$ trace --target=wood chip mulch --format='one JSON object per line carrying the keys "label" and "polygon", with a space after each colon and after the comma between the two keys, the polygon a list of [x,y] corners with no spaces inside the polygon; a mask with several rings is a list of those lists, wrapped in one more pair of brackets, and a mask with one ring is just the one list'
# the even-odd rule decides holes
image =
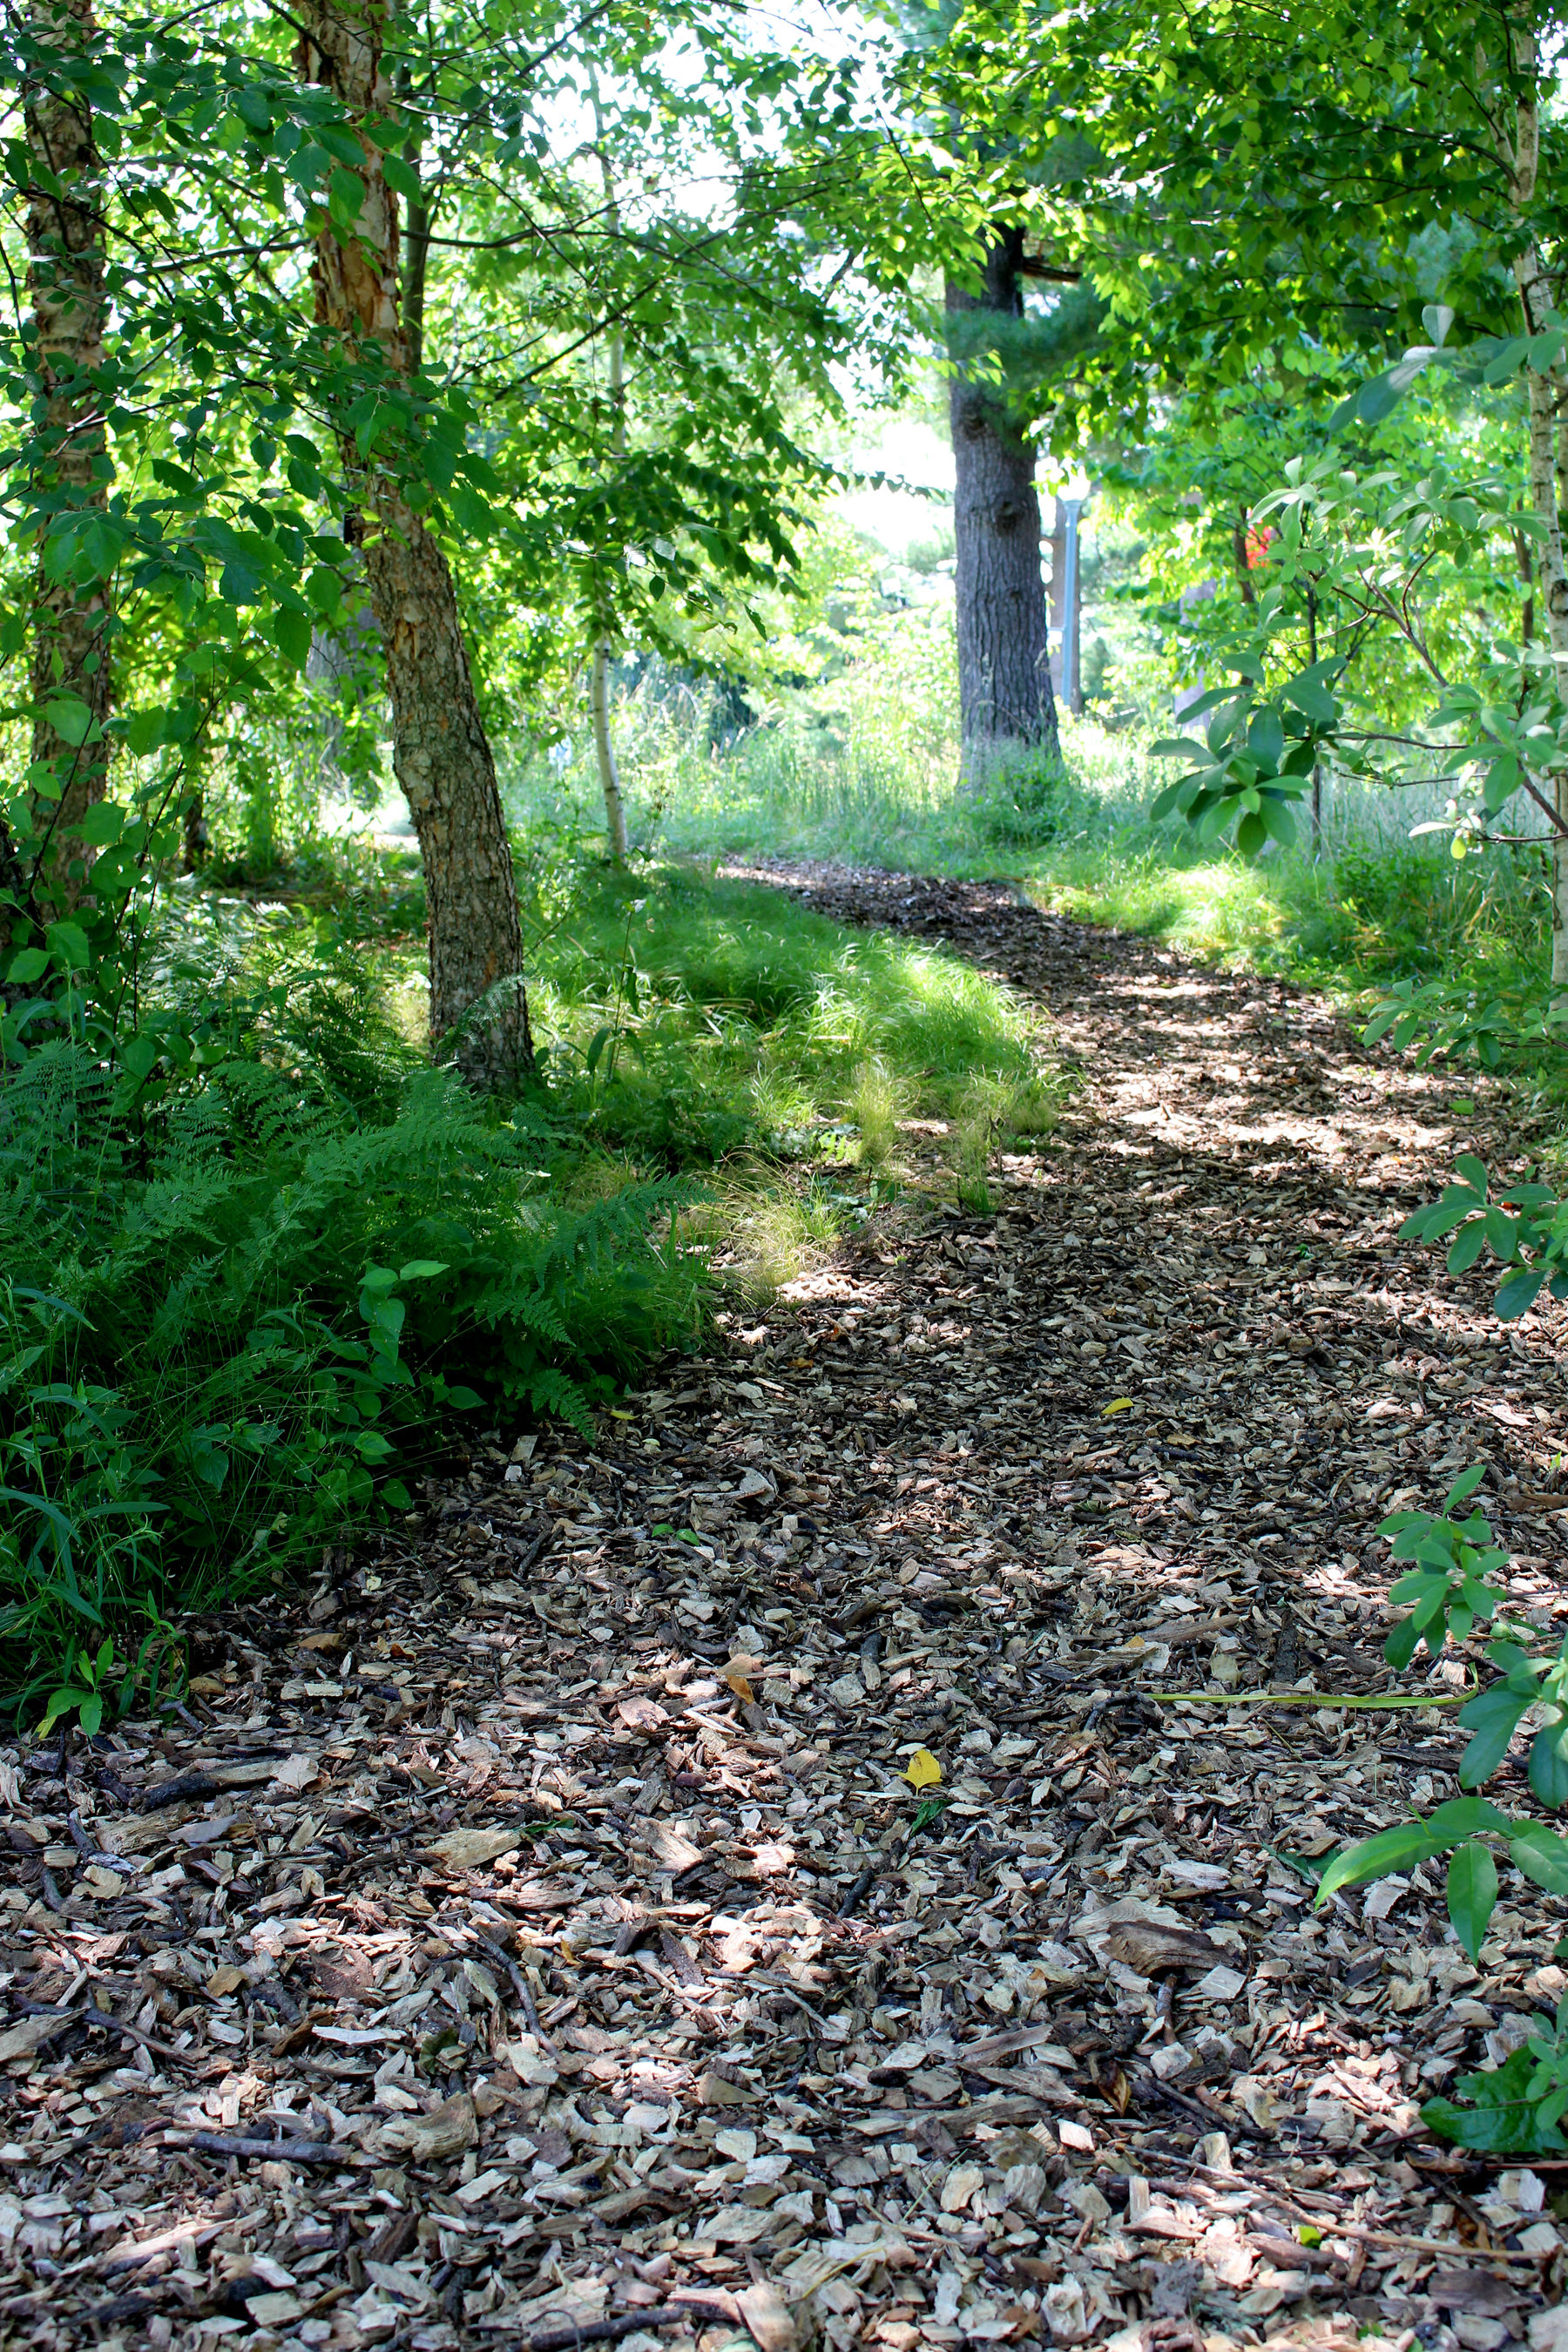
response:
{"label": "wood chip mulch", "polygon": [[[601,1443],[500,1432],[400,1527],[326,1559],[317,1585],[203,1622],[186,1710],[68,1744],[0,1749],[10,1868],[0,1918],[0,2341],[32,2347],[624,2346],[633,2352],[1021,2342],[1154,2352],[1352,2345],[1558,2352],[1562,2169],[1468,2163],[1429,2142],[1420,2100],[1516,2045],[1563,1990],[1561,1906],[1510,1875],[1479,1969],[1450,1939],[1436,1871],[1345,1895],[1321,1914],[1290,1863],[1455,1791],[1457,1661],[1399,1679],[1384,1669],[1385,1510],[1484,1456],[1489,1506],[1517,1552],[1515,1600],[1544,1627],[1563,1614],[1564,1402],[1553,1315],[1502,1334],[1484,1283],[1393,1238],[1464,1143],[1510,1167],[1523,1149],[1502,1095],[1370,1055],[1318,1003],[1038,913],[1006,887],[770,866],[830,913],[944,940],[1040,1005],[1081,1081],[1056,1137],[1003,1165],[995,1215],[903,1210],[604,1424]],[[900,1776],[921,1747],[942,1765],[942,1808]],[[1414,1691],[1414,1712],[1346,1710],[1335,1694]],[[1300,1705],[1230,1704],[1262,1688]]]}

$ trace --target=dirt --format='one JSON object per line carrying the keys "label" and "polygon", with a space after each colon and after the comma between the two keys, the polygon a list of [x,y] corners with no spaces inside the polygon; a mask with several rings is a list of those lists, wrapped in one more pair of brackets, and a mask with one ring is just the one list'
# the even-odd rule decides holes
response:
{"label": "dirt", "polygon": [[[1421,2101],[1514,2047],[1563,1992],[1562,1906],[1510,1874],[1479,1968],[1453,1942],[1432,1869],[1314,1906],[1303,1862],[1454,1791],[1462,1660],[1390,1674],[1383,1515],[1479,1459],[1519,1605],[1545,1628],[1563,1615],[1563,1406],[1555,1311],[1502,1333],[1482,1273],[1455,1280],[1395,1232],[1465,1145],[1512,1170],[1524,1148],[1503,1095],[1369,1052],[1310,999],[1039,913],[1005,887],[766,866],[829,913],[942,939],[1043,1006],[1077,1082],[1057,1134],[997,1168],[994,1214],[906,1207],[605,1421],[597,1441],[499,1431],[404,1523],[324,1559],[317,1584],[202,1622],[185,1707],[68,1745],[0,1750],[12,1869],[0,1916],[0,2334],[16,2345],[448,2347],[618,2340],[633,2352],[1089,2341],[1126,2352],[1331,2344],[1555,2352],[1563,2269],[1554,2167],[1469,2163],[1432,2141]],[[1418,1704],[1381,1713],[1339,1703],[1389,1690]],[[1529,1804],[1511,1767],[1492,1793]]]}

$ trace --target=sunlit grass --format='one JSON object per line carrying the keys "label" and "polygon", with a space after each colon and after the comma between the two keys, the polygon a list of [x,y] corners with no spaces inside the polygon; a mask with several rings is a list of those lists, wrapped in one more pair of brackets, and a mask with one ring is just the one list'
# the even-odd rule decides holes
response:
{"label": "sunlit grass", "polygon": [[584,1181],[602,1191],[617,1165],[704,1171],[709,1197],[687,1228],[712,1241],[726,1276],[747,1298],[761,1301],[833,1249],[879,1202],[910,1191],[979,1201],[996,1152],[1053,1124],[1058,1088],[1042,1024],[1017,999],[951,952],[889,934],[851,932],[773,888],[721,880],[691,866],[667,865],[620,876],[600,866],[580,867],[570,890],[568,915],[540,939],[530,962],[534,1021],[559,1101],[585,1118],[595,1156]]}
{"label": "sunlit grass", "polygon": [[[798,713],[715,747],[700,700],[641,705],[626,768],[634,803],[642,789],[645,829],[689,858],[791,854],[963,877],[1014,878],[1041,903],[1078,919],[1142,931],[1202,961],[1277,973],[1360,1004],[1395,981],[1445,977],[1487,988],[1522,989],[1546,969],[1549,909],[1540,851],[1502,847],[1456,864],[1441,838],[1411,839],[1411,827],[1436,812],[1432,793],[1393,793],[1347,778],[1330,784],[1321,855],[1303,843],[1250,865],[1226,850],[1199,849],[1180,824],[1151,825],[1146,812],[1157,784],[1145,736],[1086,720],[1063,722],[1064,765],[1026,764],[976,792],[962,780],[952,709],[917,708],[896,670],[880,662],[835,682],[833,711],[819,724]],[[560,779],[531,774],[513,784],[517,807],[591,831],[598,820],[588,780],[570,770]],[[823,982],[823,1022],[839,1021],[846,1052],[856,1016],[837,1002],[830,973]],[[742,949],[713,946],[714,978]],[[854,1032],[862,1054],[882,1050],[860,1025]]]}

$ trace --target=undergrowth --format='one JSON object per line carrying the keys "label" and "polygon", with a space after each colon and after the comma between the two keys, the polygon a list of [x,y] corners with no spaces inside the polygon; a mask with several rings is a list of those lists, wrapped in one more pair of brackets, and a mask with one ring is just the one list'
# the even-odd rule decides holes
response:
{"label": "undergrowth", "polygon": [[134,1120],[119,1114],[103,1066],[79,1041],[57,1035],[7,1072],[0,1098],[0,1677],[23,1706],[108,1634],[132,1654],[179,1610],[284,1569],[374,1507],[406,1507],[408,1486],[462,1412],[562,1413],[587,1427],[592,1403],[650,1355],[696,1336],[710,1276],[681,1229],[682,1188],[667,1174],[572,1197],[581,1145],[547,1097],[495,1109],[420,1060],[386,1013],[381,975],[367,959],[283,930],[186,922],[162,982],[172,998],[198,988],[231,1010],[226,1047]]}
{"label": "undergrowth", "polygon": [[[1152,735],[1169,730],[1169,715],[1121,728],[1063,717],[1063,761],[1026,759],[965,776],[953,721],[957,703],[931,667],[926,631],[916,629],[904,656],[893,646],[763,722],[717,740],[710,697],[641,685],[616,712],[625,791],[639,838],[691,858],[770,854],[869,863],[894,870],[1018,880],[1055,911],[1151,935],[1201,961],[1280,975],[1366,1010],[1391,984],[1442,980],[1510,1002],[1540,992],[1551,916],[1541,852],[1500,845],[1456,862],[1442,842],[1410,835],[1442,805],[1440,789],[1397,793],[1346,777],[1328,783],[1320,855],[1308,841],[1249,863],[1231,850],[1197,849],[1180,823],[1151,824],[1146,811],[1157,786],[1147,751]],[[585,742],[563,761],[522,765],[508,786],[521,822],[591,835],[603,824]]]}

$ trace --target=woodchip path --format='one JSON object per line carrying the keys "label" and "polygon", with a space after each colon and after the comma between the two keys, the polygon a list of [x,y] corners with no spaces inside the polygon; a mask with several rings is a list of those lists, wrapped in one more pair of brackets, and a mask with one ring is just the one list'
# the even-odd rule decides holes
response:
{"label": "woodchip path", "polygon": [[[1039,2343],[1213,2352],[1255,2343],[1558,2352],[1563,2268],[1555,2168],[1468,2165],[1433,2145],[1420,2101],[1517,2044],[1563,1991],[1561,1906],[1510,1875],[1479,1969],[1449,1940],[1436,1874],[1357,1890],[1320,1914],[1292,1863],[1454,1791],[1453,1674],[1388,1675],[1383,1513],[1481,1458],[1520,1605],[1544,1625],[1563,1615],[1565,1408],[1555,1322],[1500,1331],[1481,1275],[1454,1281],[1394,1231],[1466,1144],[1510,1167],[1527,1148],[1502,1097],[1366,1052],[1328,1010],[1283,989],[1042,915],[1008,889],[816,867],[763,870],[832,914],[943,940],[1041,1004],[1079,1081],[1056,1136],[1004,1164],[995,1215],[895,1214],[582,1441],[500,1434],[387,1534],[327,1558],[316,1585],[203,1622],[186,1714],[59,1750],[0,1750],[12,1864],[0,1924],[0,2341],[25,2346],[626,2346],[631,2352]],[[919,1748],[941,1762],[941,1806],[902,1777]],[[1429,1703],[1384,1714],[1334,1704],[1388,1687]]]}

